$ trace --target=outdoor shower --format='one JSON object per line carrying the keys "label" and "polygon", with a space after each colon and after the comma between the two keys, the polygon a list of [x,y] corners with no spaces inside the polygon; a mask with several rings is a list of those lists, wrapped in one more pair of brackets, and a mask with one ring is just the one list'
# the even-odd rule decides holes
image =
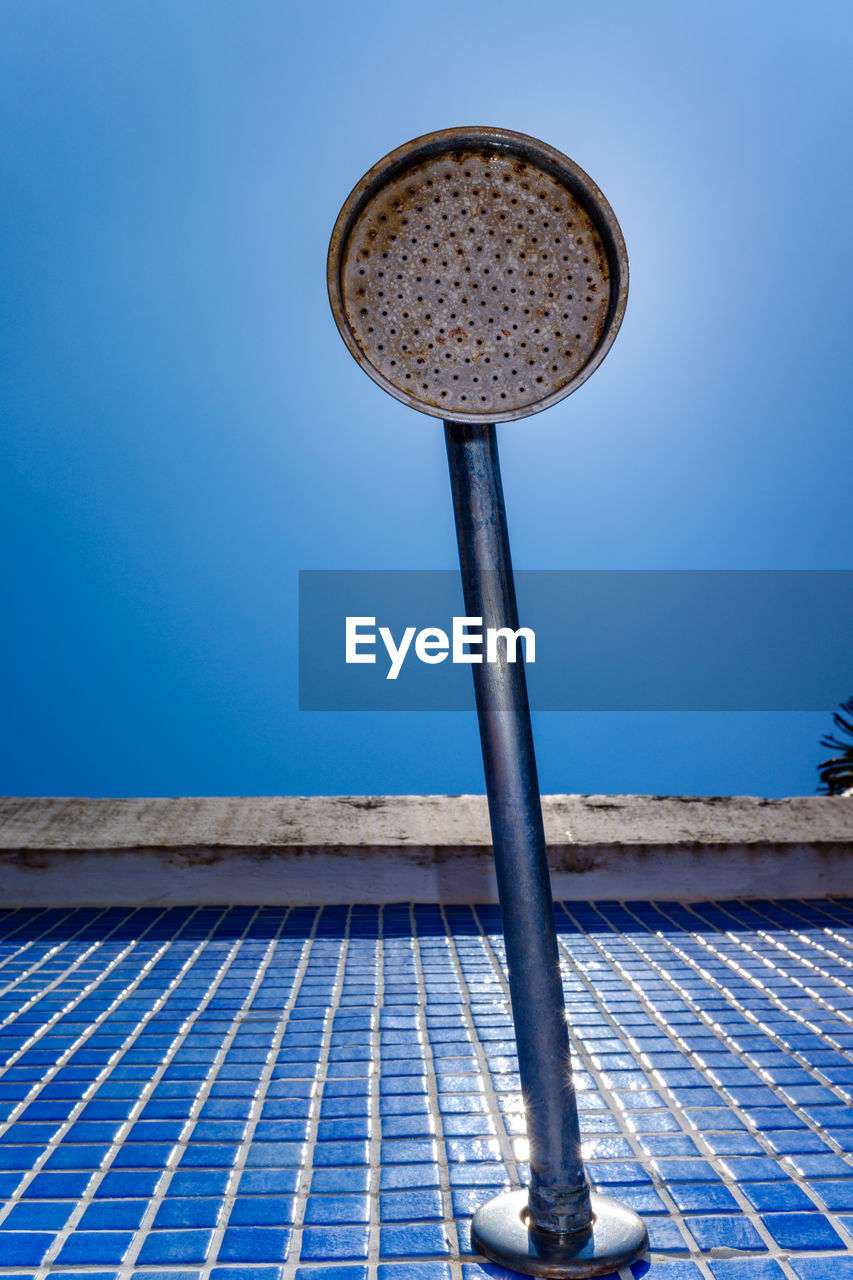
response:
{"label": "outdoor shower", "polygon": [[[585,381],[609,351],[625,311],[628,280],[627,256],[619,225],[597,185],[567,157],[533,138],[502,129],[471,127],[431,133],[395,150],[371,169],[349,195],[334,226],[328,258],[328,288],[335,320],[353,357],[381,387],[409,406],[444,421],[466,613],[492,628],[519,627],[494,424],[526,417],[561,400]],[[589,1189],[584,1169],[524,667],[499,655],[498,661],[472,664],[530,1154],[530,1187],[497,1197],[476,1211],[472,1241],[488,1257],[516,1271],[558,1277],[603,1275],[637,1258],[647,1246],[646,1227],[632,1210]]]}

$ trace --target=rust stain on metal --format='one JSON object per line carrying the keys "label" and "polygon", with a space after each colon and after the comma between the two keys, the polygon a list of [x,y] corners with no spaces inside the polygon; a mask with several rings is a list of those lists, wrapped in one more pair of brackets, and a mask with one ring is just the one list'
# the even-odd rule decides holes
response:
{"label": "rust stain on metal", "polygon": [[397,387],[442,410],[488,415],[518,410],[565,387],[589,359],[601,336],[609,302],[609,268],[592,218],[558,181],[500,154],[477,152],[459,157],[440,156],[421,163],[391,181],[364,210],[352,228],[343,263],[342,280],[348,321],[359,345],[377,369]]}
{"label": "rust stain on metal", "polygon": [[537,141],[506,131],[465,129],[426,136],[393,153],[366,175],[342,210],[330,247],[329,282],[333,310],[350,351],[372,377],[398,398],[428,413],[452,420],[499,421],[534,413],[576,388],[603,358],[621,321],[627,286],[627,260],[617,222],[596,186],[568,159]]}

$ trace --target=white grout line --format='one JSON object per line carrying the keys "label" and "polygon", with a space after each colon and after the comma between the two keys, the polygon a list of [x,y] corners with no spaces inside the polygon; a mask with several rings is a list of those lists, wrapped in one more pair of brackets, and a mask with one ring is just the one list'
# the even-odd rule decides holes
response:
{"label": "white grout line", "polygon": [[[485,1087],[485,1094],[490,1112],[495,1121],[498,1140],[503,1160],[507,1168],[512,1189],[523,1186],[518,1167],[513,1138],[507,1131],[497,1092],[494,1087],[491,1070],[473,1016],[468,985],[453,932],[442,909],[442,914],[445,919],[451,949],[461,980],[469,994],[469,999],[465,1003],[466,1018],[472,1034],[472,1041]],[[484,954],[491,964],[499,982],[507,1016],[510,1022],[510,1037],[514,1039],[512,1024],[511,1000],[507,976],[501,958],[497,955],[489,937],[483,926],[476,909],[471,910]]]}
{"label": "white grout line", "polygon": [[368,1191],[369,1203],[368,1276],[375,1276],[377,1267],[381,1261],[381,1229],[380,1206],[381,1172],[381,1141],[380,1088],[382,1057],[381,1050],[382,1014],[384,1006],[385,982],[384,968],[385,958],[384,927],[382,908],[378,906],[377,937],[374,951],[375,965],[375,1016],[370,1035],[371,1054],[369,1083],[370,1133],[368,1148]]}
{"label": "white grout line", "polygon": [[[312,1101],[306,1145],[306,1155],[295,1200],[293,1229],[287,1261],[282,1270],[282,1280],[292,1280],[296,1270],[301,1264],[300,1260],[306,1203],[309,1195],[322,1102],[323,1090],[325,1084],[334,1018],[337,1011],[344,977],[348,945],[351,911],[350,907],[347,917],[347,922],[340,943],[332,993],[326,1006],[323,1021],[323,1038],[315,1078],[317,1084]],[[318,909],[312,932],[312,944],[322,940],[322,935],[317,939],[317,930],[325,907]],[[306,968],[302,977],[303,982],[310,966],[311,956],[307,956]]]}
{"label": "white grout line", "polygon": [[435,1127],[435,1139],[439,1156],[438,1163],[440,1190],[444,1212],[443,1223],[447,1232],[451,1247],[450,1264],[452,1280],[461,1280],[462,1275],[457,1224],[452,1206],[452,1189],[450,1185],[442,1115],[439,1105],[435,1061],[429,1036],[429,1026],[426,1018],[428,1002],[420,942],[413,903],[409,905],[409,916],[413,949],[412,953],[418,987],[418,1029],[422,1045],[422,1053],[426,1071],[426,1080],[430,1111]]}

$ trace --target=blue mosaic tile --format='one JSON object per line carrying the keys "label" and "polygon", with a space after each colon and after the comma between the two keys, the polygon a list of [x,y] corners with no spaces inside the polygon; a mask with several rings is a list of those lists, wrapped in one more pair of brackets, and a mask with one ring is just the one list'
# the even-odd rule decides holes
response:
{"label": "blue mosaic tile", "polygon": [[0,1236],[2,1247],[4,1263],[8,1265],[39,1265],[56,1237],[52,1233],[20,1232],[3,1232]]}
{"label": "blue mosaic tile", "polygon": [[776,1160],[768,1155],[760,1157],[742,1157],[724,1158],[720,1160],[720,1165],[727,1175],[738,1185],[749,1182],[763,1182],[775,1180],[781,1181],[786,1180],[789,1176]]}
{"label": "blue mosaic tile", "polygon": [[827,1219],[818,1211],[803,1213],[762,1213],[762,1221],[773,1238],[781,1248],[789,1250],[812,1251],[845,1248],[844,1242]]}
{"label": "blue mosaic tile", "polygon": [[[188,1146],[180,1157],[179,1165],[180,1169],[201,1168],[230,1168],[235,1162],[239,1153],[239,1146],[230,1144],[200,1143],[196,1146]],[[155,1148],[125,1155],[127,1148],[120,1153],[123,1157],[122,1165],[149,1165],[165,1168],[168,1163],[171,1151]],[[266,1153],[262,1150],[257,1150],[251,1163],[258,1164],[267,1164]]]}
{"label": "blue mosaic tile", "polygon": [[135,1230],[140,1226],[149,1203],[147,1200],[93,1201],[85,1210],[77,1226],[83,1230]]}
{"label": "blue mosaic tile", "polygon": [[[343,1166],[364,1166],[368,1161],[368,1144],[364,1142],[329,1142],[319,1143],[314,1152],[314,1167]],[[282,1147],[288,1144],[277,1144]]]}
{"label": "blue mosaic tile", "polygon": [[207,1257],[213,1233],[209,1230],[180,1230],[162,1231],[152,1230],[147,1234],[137,1259],[139,1265],[193,1262],[203,1263]]}
{"label": "blue mosaic tile", "polygon": [[443,1224],[430,1223],[426,1224],[415,1224],[382,1226],[380,1234],[380,1258],[384,1258],[446,1255],[450,1253],[450,1245],[446,1229]]}
{"label": "blue mosaic tile", "polygon": [[[758,1140],[747,1133],[731,1132],[729,1133],[710,1133],[703,1135],[704,1141],[714,1155],[760,1155],[763,1150]],[[765,1134],[765,1140],[771,1143],[771,1135]]]}
{"label": "blue mosaic tile", "polygon": [[838,1182],[816,1182],[812,1184],[812,1189],[829,1209],[838,1212],[848,1212],[853,1213],[853,1180]]}
{"label": "blue mosaic tile", "polygon": [[366,1259],[368,1251],[369,1228],[365,1226],[327,1226],[323,1227],[306,1227],[303,1232],[302,1239],[301,1259],[305,1261],[316,1260],[321,1261]]}
{"label": "blue mosaic tile", "polygon": [[709,1259],[708,1263],[715,1280],[783,1280],[784,1273],[776,1260],[765,1258],[731,1259]]}
{"label": "blue mosaic tile", "polygon": [[248,1195],[283,1194],[295,1192],[298,1186],[300,1170],[296,1169],[246,1169],[240,1177],[238,1188],[239,1194]]}
{"label": "blue mosaic tile", "polygon": [[[367,1267],[355,1265],[340,1265],[325,1267],[323,1265],[297,1268],[295,1275],[295,1280],[367,1280]],[[257,1272],[253,1272],[250,1280],[264,1280]],[[245,1273],[241,1272],[239,1277],[235,1276],[235,1280],[247,1280]]]}
{"label": "blue mosaic tile", "polygon": [[61,1264],[74,1265],[96,1263],[121,1263],[133,1240],[133,1234],[128,1232],[110,1231],[83,1231],[77,1230],[66,1240],[57,1257],[57,1262]]}
{"label": "blue mosaic tile", "polygon": [[435,1161],[437,1154],[436,1142],[429,1140],[412,1140],[408,1141],[382,1141],[380,1151],[380,1159],[383,1164],[405,1164],[417,1162],[431,1162]]}
{"label": "blue mosaic tile", "polygon": [[13,1207],[0,1226],[0,1241],[3,1237],[2,1233],[12,1231],[45,1231],[58,1232],[65,1225],[75,1208],[74,1202],[60,1202],[22,1201]]}
{"label": "blue mosaic tile", "polygon": [[807,1154],[787,1156],[787,1161],[797,1174],[805,1179],[818,1178],[853,1178],[853,1167],[840,1156],[832,1155],[816,1155]]}
{"label": "blue mosaic tile", "polygon": [[[192,1196],[203,1197],[223,1196],[227,1190],[230,1173],[226,1170],[186,1170],[178,1169],[172,1176],[162,1193],[168,1198],[188,1197]],[[244,1174],[240,1184],[241,1192],[245,1180],[249,1175]]]}
{"label": "blue mosaic tile", "polygon": [[358,1224],[369,1222],[370,1214],[370,1205],[367,1195],[340,1194],[336,1195],[319,1195],[313,1194],[308,1197],[305,1209],[304,1222],[310,1225],[335,1225]]}
{"label": "blue mosaic tile", "polygon": [[674,1221],[663,1219],[649,1218],[646,1222],[652,1253],[679,1253],[688,1251],[688,1246]]}
{"label": "blue mosaic tile", "polygon": [[731,1192],[726,1186],[719,1182],[710,1184],[694,1183],[670,1183],[667,1188],[677,1208],[684,1213],[718,1213],[738,1210],[738,1204]]}
{"label": "blue mosaic tile", "polygon": [[391,1222],[412,1223],[426,1221],[442,1221],[444,1217],[444,1209],[442,1197],[438,1190],[417,1190],[382,1194],[380,1198],[380,1219],[382,1223]]}
{"label": "blue mosaic tile", "polygon": [[179,1228],[195,1228],[212,1227],[216,1225],[222,1208],[222,1200],[201,1196],[197,1198],[178,1198],[164,1200],[157,1210],[152,1226],[153,1230],[161,1230]]}
{"label": "blue mosaic tile", "polygon": [[654,1111],[640,1114],[635,1113],[626,1117],[627,1126],[629,1130],[635,1133],[653,1133],[680,1132],[680,1126],[676,1117],[667,1111]]}
{"label": "blue mosaic tile", "polygon": [[451,1200],[454,1214],[457,1218],[473,1214],[479,1207],[501,1193],[506,1188],[497,1186],[485,1186],[459,1189],[454,1189],[451,1194]]}
{"label": "blue mosaic tile", "polygon": [[315,1169],[311,1177],[310,1186],[311,1191],[319,1195],[346,1194],[354,1194],[368,1191],[370,1177],[368,1167],[328,1168]]}
{"label": "blue mosaic tile", "polygon": [[[453,1165],[448,1168],[448,1180],[451,1187],[460,1187],[482,1185],[509,1185],[510,1179],[505,1166],[501,1165],[483,1163],[471,1165]],[[438,1185],[436,1173],[436,1183],[425,1182],[420,1184],[412,1180],[411,1185]]]}
{"label": "blue mosaic tile", "polygon": [[744,1216],[725,1215],[721,1216],[685,1217],[685,1224],[701,1250],[708,1251],[721,1248],[737,1250],[753,1250],[762,1248],[763,1242],[754,1225]]}
{"label": "blue mosaic tile", "polygon": [[[259,1267],[252,1267],[250,1271],[243,1267],[226,1267],[215,1267],[210,1273],[211,1280],[281,1280],[284,1268],[267,1266]],[[164,1275],[163,1280],[172,1280],[172,1272]],[[144,1280],[148,1280],[147,1273]]]}
{"label": "blue mosaic tile", "polygon": [[592,1186],[605,1189],[611,1194],[618,1194],[614,1189],[626,1185],[651,1183],[651,1174],[638,1162],[617,1161],[599,1162],[590,1159],[586,1164],[587,1173]]}
{"label": "blue mosaic tile", "polygon": [[802,1187],[792,1182],[772,1182],[770,1183],[745,1183],[742,1188],[743,1194],[760,1213],[786,1210],[795,1211],[802,1210],[807,1211],[815,1209],[815,1204]]}
{"label": "blue mosaic tile", "polygon": [[316,1138],[319,1143],[335,1143],[340,1144],[348,1142],[368,1139],[371,1135],[372,1129],[371,1120],[367,1117],[350,1117],[333,1120],[321,1120],[318,1126]]}
{"label": "blue mosaic tile", "polygon": [[265,1197],[240,1197],[234,1202],[228,1220],[229,1227],[238,1226],[260,1226],[264,1225],[289,1226],[293,1224],[295,1200],[291,1197],[263,1196]]}
{"label": "blue mosaic tile", "polygon": [[402,1262],[380,1263],[377,1268],[377,1274],[378,1280],[451,1280],[452,1273],[449,1263],[443,1262],[432,1261],[428,1262]]}
{"label": "blue mosaic tile", "polygon": [[[440,1186],[440,1177],[437,1164],[425,1164],[413,1165],[392,1165],[382,1167],[380,1171],[380,1190],[404,1189]],[[461,1177],[461,1170],[456,1169],[456,1178]],[[502,1170],[503,1177],[506,1178],[506,1173]]]}
{"label": "blue mosaic tile", "polygon": [[836,1257],[822,1259],[814,1258],[795,1258],[790,1259],[790,1264],[794,1272],[800,1280],[853,1280],[853,1258],[847,1257]]}

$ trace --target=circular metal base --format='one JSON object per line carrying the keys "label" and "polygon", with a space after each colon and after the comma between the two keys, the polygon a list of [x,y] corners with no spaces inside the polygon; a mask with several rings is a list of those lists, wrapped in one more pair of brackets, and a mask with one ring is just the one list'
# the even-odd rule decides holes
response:
{"label": "circular metal base", "polygon": [[528,1197],[526,1189],[501,1195],[482,1206],[474,1216],[472,1227],[472,1243],[479,1252],[508,1269],[530,1275],[562,1278],[589,1277],[606,1275],[637,1259],[648,1247],[648,1237],[645,1225],[636,1213],[610,1197],[591,1192],[593,1220],[590,1229],[583,1234],[546,1236],[528,1231],[527,1212]]}

